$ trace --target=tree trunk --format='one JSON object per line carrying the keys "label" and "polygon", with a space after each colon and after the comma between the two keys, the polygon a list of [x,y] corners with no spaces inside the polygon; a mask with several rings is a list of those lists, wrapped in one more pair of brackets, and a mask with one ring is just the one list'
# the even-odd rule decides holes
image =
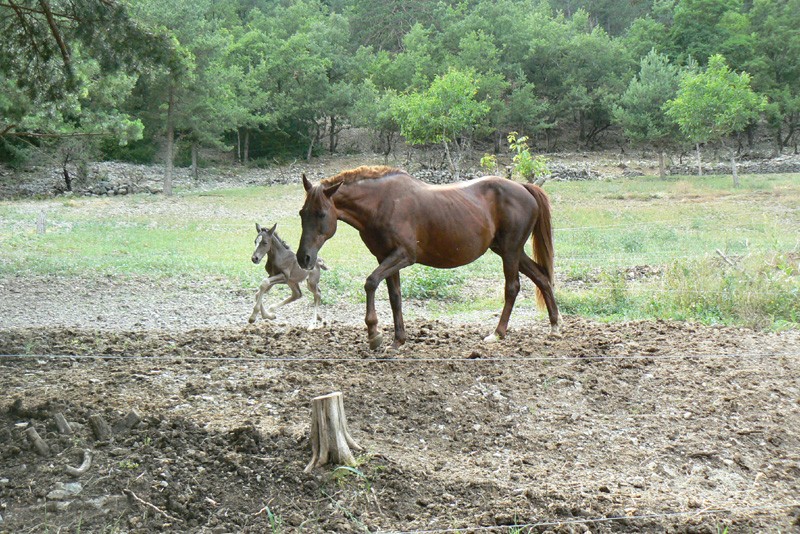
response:
{"label": "tree trunk", "polygon": [[698,165],[698,176],[702,176],[702,163],[701,154],[700,143],[696,143],[697,167]]}
{"label": "tree trunk", "polygon": [[312,421],[310,441],[312,450],[312,459],[306,467],[304,472],[310,472],[313,468],[331,463],[350,466],[355,465],[355,459],[350,449],[363,450],[361,446],[357,444],[349,434],[343,403],[343,397],[341,392],[335,392],[312,399]]}
{"label": "tree trunk", "polygon": [[663,150],[659,150],[659,175],[662,180],[665,178],[665,155]]}
{"label": "tree trunk", "polygon": [[63,176],[65,181],[66,190],[68,191],[72,191],[72,180],[67,167],[67,164],[65,163],[62,168],[63,172]]}
{"label": "tree trunk", "polygon": [[246,128],[244,132],[243,158],[243,162],[246,166],[249,162],[249,128]]}
{"label": "tree trunk", "polygon": [[737,170],[736,162],[735,157],[735,150],[731,145],[730,149],[731,168],[733,177],[734,187],[736,188],[740,187],[740,182]]}
{"label": "tree trunk", "polygon": [[242,162],[242,153],[241,132],[241,128],[237,128],[237,151],[236,149],[237,162],[241,164]]}
{"label": "tree trunk", "polygon": [[191,146],[192,171],[193,179],[197,182],[199,178],[198,165],[198,150],[197,143],[193,142]]}
{"label": "tree trunk", "polygon": [[167,118],[166,145],[166,170],[164,180],[163,189],[164,195],[171,196],[173,192],[173,187],[172,183],[173,179],[174,151],[174,85],[172,82],[169,87]]}
{"label": "tree trunk", "polygon": [[336,147],[336,132],[335,128],[336,124],[336,117],[332,115],[330,118],[329,137],[329,150],[330,154],[335,153]]}
{"label": "tree trunk", "polygon": [[454,176],[454,181],[458,181],[460,177],[459,176],[459,171],[452,157],[447,141],[443,141],[444,148],[445,150],[445,154],[449,165]]}

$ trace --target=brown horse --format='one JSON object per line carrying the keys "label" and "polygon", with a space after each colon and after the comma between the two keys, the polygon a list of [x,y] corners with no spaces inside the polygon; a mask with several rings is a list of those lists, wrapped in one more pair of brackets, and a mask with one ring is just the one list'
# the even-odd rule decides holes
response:
{"label": "brown horse", "polygon": [[[320,248],[336,232],[338,219],[357,229],[364,243],[379,262],[379,266],[366,280],[366,322],[370,347],[376,350],[382,343],[374,302],[375,289],[385,278],[394,319],[395,338],[391,348],[399,348],[406,339],[401,307],[400,270],[415,263],[438,268],[453,268],[471,263],[490,249],[502,258],[505,281],[505,304],[494,334],[487,337],[487,341],[503,338],[506,334],[509,318],[520,287],[519,273],[526,275],[537,286],[539,307],[547,306],[552,335],[559,336],[559,314],[553,291],[553,248],[550,207],[546,193],[537,186],[490,176],[462,183],[435,186],[419,181],[400,169],[382,166],[363,166],[325,179],[313,186],[303,174],[306,197],[301,212],[302,232],[297,254],[298,264],[306,269],[314,265]],[[532,234],[534,260],[525,253],[524,244]]]}

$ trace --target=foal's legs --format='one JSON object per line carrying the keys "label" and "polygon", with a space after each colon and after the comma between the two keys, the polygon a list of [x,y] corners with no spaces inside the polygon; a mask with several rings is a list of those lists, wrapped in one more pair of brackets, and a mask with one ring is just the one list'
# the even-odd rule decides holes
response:
{"label": "foal's legs", "polygon": [[561,337],[559,324],[560,320],[558,308],[554,296],[553,288],[546,273],[540,266],[524,253],[520,256],[520,271],[526,276],[531,279],[543,295],[547,309],[551,327],[550,335],[554,337]]}
{"label": "foal's legs", "polygon": [[252,314],[248,320],[249,323],[254,323],[259,310],[263,318],[267,318],[274,319],[274,315],[270,318],[264,310],[263,301],[264,295],[268,293],[271,288],[276,284],[285,283],[286,279],[285,275],[279,274],[274,276],[264,279],[260,285],[256,297],[256,299]]}
{"label": "foal's legs", "polygon": [[314,307],[312,319],[310,324],[307,330],[313,330],[317,328],[317,323],[322,320],[322,318],[318,311],[321,301],[321,293],[318,286],[319,280],[319,267],[314,272],[310,273],[306,281],[308,289],[312,292],[314,300]]}
{"label": "foal's legs", "polygon": [[279,304],[270,306],[267,312],[267,314],[271,320],[276,317],[274,311],[278,308],[288,304],[298,299],[302,296],[302,291],[300,290],[299,283],[291,280],[287,279],[285,283],[291,289],[292,293],[291,295]]}
{"label": "foal's legs", "polygon": [[[368,277],[365,284],[366,300],[366,312],[365,321],[368,331],[369,346],[373,350],[377,350],[382,343],[382,337],[377,328],[378,321],[375,309],[375,291],[382,280],[399,273],[401,269],[413,263],[402,249],[397,249],[379,263],[379,267]],[[391,348],[397,348],[405,342],[405,334],[402,324],[402,312],[399,305],[400,301],[399,288],[399,275],[398,278],[396,297],[392,297],[393,291],[390,286],[390,301],[392,301],[393,314],[395,318],[395,339]],[[395,300],[398,305],[396,309],[394,305]],[[398,323],[402,328],[398,331]]]}

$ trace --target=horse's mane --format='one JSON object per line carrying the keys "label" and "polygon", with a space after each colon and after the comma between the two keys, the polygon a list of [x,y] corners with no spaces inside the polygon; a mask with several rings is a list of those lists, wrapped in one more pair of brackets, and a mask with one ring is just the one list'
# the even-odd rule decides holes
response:
{"label": "horse's mane", "polygon": [[273,233],[273,237],[286,249],[291,251],[291,247],[278,235],[277,231]]}
{"label": "horse's mane", "polygon": [[380,165],[374,166],[362,166],[352,169],[343,171],[331,177],[323,179],[320,183],[324,185],[329,185],[341,182],[346,184],[369,179],[377,179],[388,175],[402,173],[406,172],[401,169],[393,167]]}
{"label": "horse's mane", "polygon": [[[284,247],[285,248],[291,251],[291,248],[278,234],[276,230],[272,235],[273,238],[278,241],[278,243]],[[261,229],[265,232],[266,232],[266,228]]]}

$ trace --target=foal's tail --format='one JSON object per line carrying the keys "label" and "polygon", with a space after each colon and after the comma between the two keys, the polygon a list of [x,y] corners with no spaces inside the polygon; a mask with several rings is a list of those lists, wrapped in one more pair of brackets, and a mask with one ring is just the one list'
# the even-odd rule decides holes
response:
{"label": "foal's tail", "polygon": [[[539,208],[538,218],[535,223],[532,235],[533,258],[536,263],[544,269],[551,287],[554,287],[554,252],[550,203],[547,194],[539,186],[531,184],[524,184],[527,189],[535,198]],[[545,304],[544,295],[537,286],[537,302],[540,308],[544,308]]]}

